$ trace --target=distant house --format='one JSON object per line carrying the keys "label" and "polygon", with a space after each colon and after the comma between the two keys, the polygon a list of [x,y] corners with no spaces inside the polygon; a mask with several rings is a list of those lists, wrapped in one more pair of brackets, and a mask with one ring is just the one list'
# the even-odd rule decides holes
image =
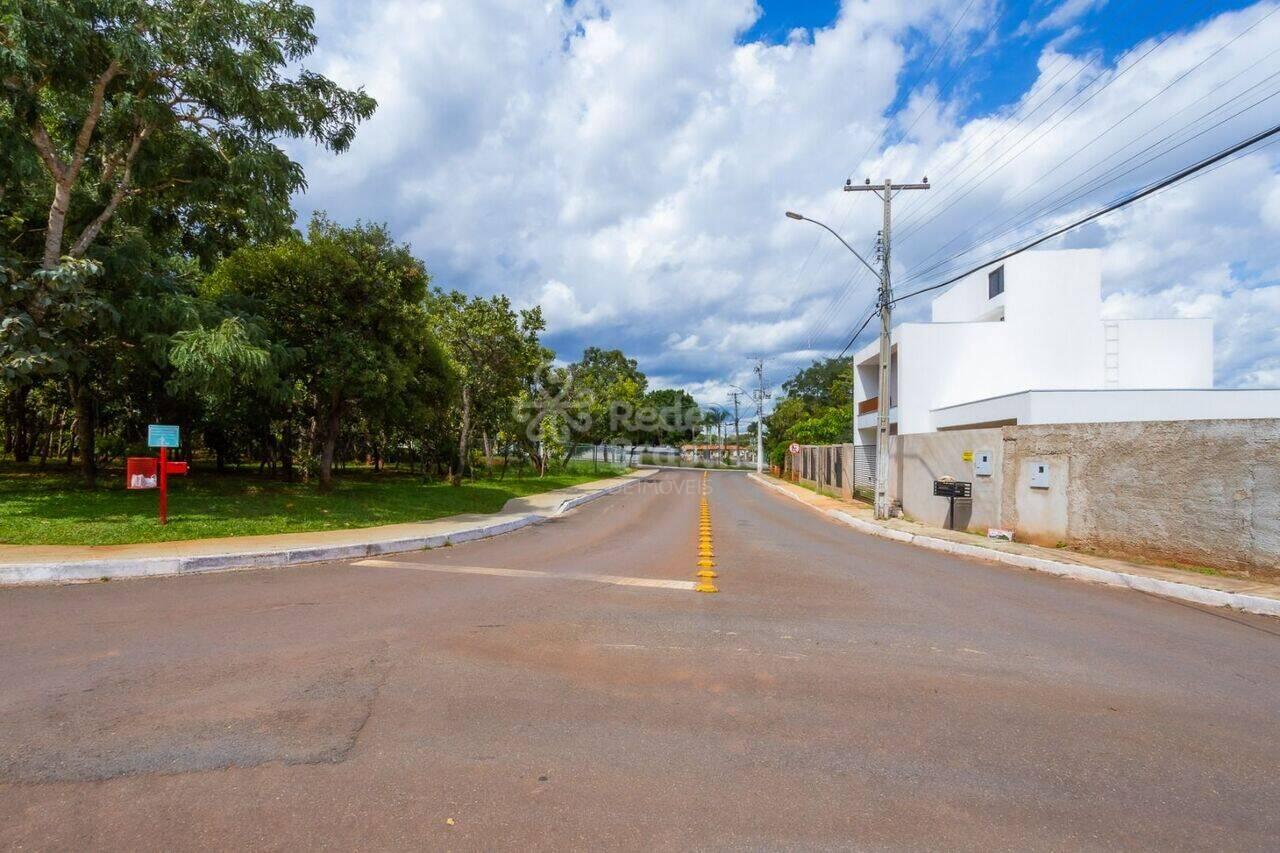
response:
{"label": "distant house", "polygon": [[[1101,311],[1101,254],[1098,249],[1027,252],[970,275],[932,301],[932,322],[907,322],[893,327],[889,388],[891,432],[905,434],[1002,425],[1280,417],[1280,389],[1213,389],[1213,324],[1211,319],[1103,319]],[[854,355],[855,444],[874,445],[879,393],[879,344],[873,341]]]}

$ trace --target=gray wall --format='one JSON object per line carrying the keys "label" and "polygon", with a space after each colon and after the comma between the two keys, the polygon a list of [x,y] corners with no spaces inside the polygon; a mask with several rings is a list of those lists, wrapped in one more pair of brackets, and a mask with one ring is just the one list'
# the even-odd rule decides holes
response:
{"label": "gray wall", "polygon": [[[895,444],[894,472],[905,515],[935,527],[946,525],[947,500],[932,496],[932,481],[946,474],[975,484],[972,505],[957,502],[956,527],[984,533],[988,527],[1012,528],[1019,540],[1049,545],[1062,544],[1191,564],[1280,573],[1280,419],[1262,419],[1019,426],[899,436]],[[976,476],[964,453],[990,449],[995,455],[991,477]],[[1047,466],[1047,488],[1032,487],[1032,473],[1037,463]]]}
{"label": "gray wall", "polygon": [[[898,486],[895,492],[909,518],[937,527],[946,527],[949,501],[945,498],[933,496],[933,482],[945,475],[973,483],[973,500],[956,502],[954,529],[985,533],[988,527],[1001,527],[1001,463],[1003,452],[1003,436],[1000,428],[896,436],[893,446],[896,455]],[[973,460],[980,451],[991,451],[993,455],[991,476],[975,475]]]}
{"label": "gray wall", "polygon": [[[1072,545],[1201,565],[1280,571],[1280,419],[1262,419],[1021,426],[1004,428],[1004,523],[1032,541],[1060,540]],[[1055,482],[1034,496],[1026,482],[1030,463],[1047,461]],[[1032,505],[1030,498],[1037,497],[1051,509]]]}

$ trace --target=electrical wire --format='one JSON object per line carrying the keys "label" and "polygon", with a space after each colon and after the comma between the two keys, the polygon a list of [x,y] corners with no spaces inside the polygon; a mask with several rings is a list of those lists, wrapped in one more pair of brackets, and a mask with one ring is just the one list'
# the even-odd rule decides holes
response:
{"label": "electrical wire", "polygon": [[[831,318],[859,283],[864,271],[858,268],[838,290],[819,321],[819,325],[809,335],[807,344],[811,347],[816,339],[825,332]],[[943,40],[938,44],[919,78],[925,78],[975,4],[976,0],[970,0],[955,20]],[[924,114],[936,101],[943,89],[948,88],[964,68],[965,63],[961,63],[945,84],[936,88],[929,103],[917,110],[915,117],[899,137],[899,142],[905,139]],[[854,169],[882,141],[885,131],[883,127],[853,165]],[[800,274],[807,265],[821,235],[818,236],[793,280],[793,287],[798,282]],[[837,231],[843,231],[852,210],[850,206],[836,227]],[[824,252],[819,271],[823,268],[830,255],[830,251]]]}
{"label": "electrical wire", "polygon": [[1074,229],[1125,207],[1193,176],[1280,133],[1280,125],[1275,125],[1200,161],[1071,223],[1039,236],[1017,248],[990,259],[958,275],[939,283],[922,288],[892,299],[890,304],[896,304],[907,299],[948,286],[988,266],[1003,261]]}
{"label": "electrical wire", "polygon": [[[1279,5],[1265,15],[1224,43],[1140,104],[1123,117],[1070,154],[1038,177],[1038,181],[1056,171],[1092,146],[1130,118],[1154,102],[1173,87],[1206,64],[1211,60],[1265,21],[1280,11]],[[1087,170],[1062,182],[1050,192],[1043,195],[1036,201],[1004,220],[995,227],[999,228],[1012,220],[1020,219],[1032,208],[1042,203],[1054,192],[1081,178],[1090,171],[1100,167],[1108,160],[1120,153],[1138,139],[1134,139]],[[1245,90],[1194,120],[1167,137],[1158,140],[1103,174],[1109,174],[1115,169],[1166,140],[1175,136],[1204,118],[1221,109],[1266,81],[1265,80]],[[963,231],[945,243],[924,259],[926,262],[964,236]],[[1216,92],[1209,92],[1194,101],[1173,114],[1169,118],[1180,114]],[[1253,70],[1256,65],[1243,70],[1220,85],[1217,90]],[[1005,201],[1010,202],[1025,194],[1034,184],[1029,184]],[[899,241],[906,241],[914,232],[906,231],[899,237]],[[1264,58],[1268,58],[1280,50],[1279,47]]]}
{"label": "electrical wire", "polygon": [[1173,30],[1161,37],[1135,60],[1122,68],[1101,86],[1093,91],[1053,124],[1044,130],[1027,145],[1014,153],[1016,148],[1063,108],[1092,87],[1109,69],[1105,66],[1079,91],[1056,109],[1039,124],[1020,139],[1003,157],[1013,153],[1012,157],[1001,163],[999,158],[988,168],[942,197],[951,199],[942,206],[942,198],[932,207],[921,212],[921,216],[928,212],[928,217],[922,221],[903,226],[899,239],[904,240],[931,222],[965,198],[992,176],[1001,172],[1096,97],[1140,65],[1143,61],[1175,35]]}
{"label": "electrical wire", "polygon": [[[928,266],[922,266],[904,279],[904,283],[929,275],[980,246],[1023,228],[1077,202],[1102,187],[1115,182],[1129,174],[1148,165],[1280,95],[1280,89],[1275,90],[1181,141],[1171,145],[1112,177],[1106,177],[1153,147],[1173,140],[1181,133],[1205,117],[1221,109],[1252,89],[1280,75],[1277,71],[1248,90],[1216,107],[1165,139],[1161,139],[1117,164],[1049,207],[1040,209],[1027,219],[1025,214],[1053,193],[1047,194],[1006,219],[974,240],[970,247]],[[961,232],[921,261],[924,265],[965,235]]]}

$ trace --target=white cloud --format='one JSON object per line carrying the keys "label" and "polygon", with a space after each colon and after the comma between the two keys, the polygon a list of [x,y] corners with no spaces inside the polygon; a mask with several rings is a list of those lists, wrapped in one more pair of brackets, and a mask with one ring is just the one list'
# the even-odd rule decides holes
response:
{"label": "white cloud", "polygon": [[[330,0],[320,3],[318,69],[348,84],[365,84],[381,108],[342,157],[302,152],[311,188],[302,205],[325,208],[338,219],[384,219],[423,256],[442,286],[511,294],[519,304],[542,303],[553,345],[570,358],[587,343],[624,347],[652,375],[714,392],[751,381],[747,356],[768,356],[776,383],[812,357],[837,352],[871,292],[865,276],[841,298],[857,262],[815,227],[781,218],[787,208],[822,218],[865,247],[878,228],[879,210],[869,196],[838,191],[845,174],[932,179],[935,189],[901,201],[895,226],[899,292],[911,286],[911,274],[976,241],[990,249],[1013,239],[994,226],[1044,211],[1034,203],[1043,192],[1070,193],[1075,175],[1101,173],[1280,67],[1271,52],[1280,35],[1278,14],[1145,107],[1143,102],[1273,7],[1266,5],[1220,16],[1192,33],[1177,34],[1131,71],[1123,71],[1146,46],[1112,68],[1058,45],[1039,58],[1040,76],[1019,101],[989,115],[968,116],[966,102],[916,91],[895,119],[893,138],[926,107],[910,136],[883,151],[875,145],[909,58],[918,58],[921,31],[939,40],[966,3],[961,0],[889,3],[847,2],[835,24],[780,45],[738,42],[760,13],[753,0],[580,0],[572,5],[506,0],[386,0],[380,3]],[[1280,267],[1280,196],[1273,153],[1263,152],[1073,236],[1070,244],[1107,246],[1109,311],[1124,303],[1147,312],[1209,310],[1218,322],[1220,381],[1257,383],[1274,374],[1280,343],[1258,331],[1277,322],[1266,293]],[[1239,136],[1275,110],[1271,101],[1124,177],[1132,187]],[[988,39],[995,6],[976,3],[948,52]],[[1103,185],[1040,220],[1060,222],[1114,194],[1116,186]],[[1068,1],[1046,14],[1066,26],[1095,4]],[[1193,127],[1192,133],[1275,87],[1264,83],[1253,94]],[[1096,89],[1088,103],[1047,131]]]}

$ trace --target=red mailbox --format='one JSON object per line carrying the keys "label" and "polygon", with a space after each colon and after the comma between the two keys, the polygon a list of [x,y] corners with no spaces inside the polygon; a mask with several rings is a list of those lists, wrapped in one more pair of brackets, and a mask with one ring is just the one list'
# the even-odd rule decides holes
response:
{"label": "red mailbox", "polygon": [[158,472],[158,460],[152,457],[128,457],[126,465],[126,489],[151,489],[158,488],[159,483]]}
{"label": "red mailbox", "polygon": [[145,457],[129,457],[126,461],[126,489],[159,489],[159,513],[161,524],[167,523],[167,478],[171,475],[183,476],[188,474],[188,463],[180,461],[171,461],[167,459],[167,448],[161,447],[159,458]]}

